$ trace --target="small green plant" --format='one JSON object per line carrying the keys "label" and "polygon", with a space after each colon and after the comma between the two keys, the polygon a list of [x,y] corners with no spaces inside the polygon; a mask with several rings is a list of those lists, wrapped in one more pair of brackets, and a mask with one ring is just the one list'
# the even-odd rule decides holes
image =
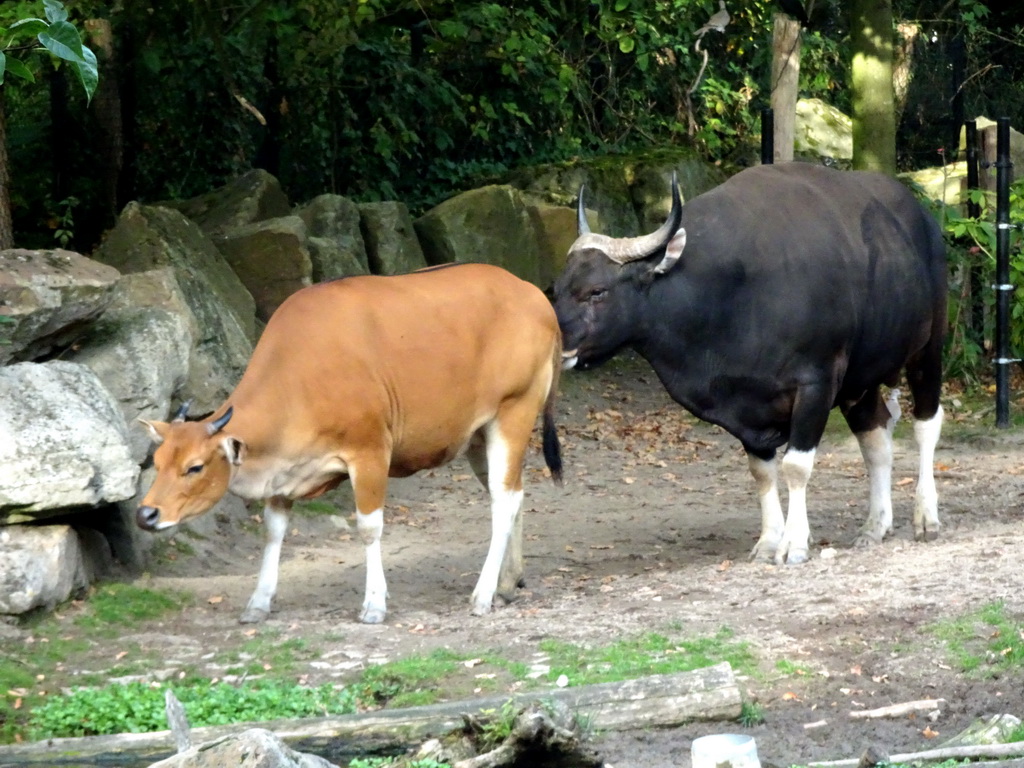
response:
{"label": "small green plant", "polygon": [[88,610],[76,619],[76,624],[83,629],[118,634],[123,633],[126,627],[163,616],[186,605],[189,599],[184,593],[166,592],[159,592],[124,583],[109,583],[98,586],[87,600]]}
{"label": "small green plant", "polygon": [[737,721],[744,727],[752,727],[761,724],[765,722],[764,711],[760,705],[745,700],[741,705],[741,711]]}
{"label": "small green plant", "polygon": [[438,679],[452,674],[456,669],[456,663],[464,658],[442,648],[424,657],[411,657],[397,661],[370,667],[364,671],[359,684],[362,698],[382,704],[387,703],[393,706],[409,706],[426,704],[436,700],[438,694],[431,688]]}
{"label": "small green plant", "polygon": [[[315,688],[303,688],[291,684],[255,682],[238,687],[225,683],[198,680],[173,686],[174,692],[184,707],[190,724],[194,727],[287,718],[348,714],[356,712],[356,695],[351,689],[337,689],[328,684]],[[51,696],[32,712],[30,731],[35,739],[70,736],[100,735],[127,732],[140,733],[166,729],[163,687],[138,682],[95,689],[74,689],[70,693]]]}
{"label": "small green plant", "polygon": [[[349,768],[386,768],[397,763],[397,758],[389,757],[372,757],[370,758],[356,758],[349,763]],[[403,763],[410,768],[451,768],[450,764],[441,762],[428,758]]]}
{"label": "small green plant", "polygon": [[785,659],[776,660],[775,667],[782,674],[787,676],[800,675],[800,676],[807,675],[811,672],[808,668]]}
{"label": "small green plant", "polygon": [[489,749],[493,749],[501,744],[511,735],[519,709],[515,702],[510,699],[505,702],[499,710],[483,710],[486,720],[483,726],[481,737],[482,745]]}
{"label": "small green plant", "polygon": [[79,199],[73,196],[69,196],[57,204],[56,225],[54,232],[54,237],[63,249],[74,239],[74,208],[80,203]]}

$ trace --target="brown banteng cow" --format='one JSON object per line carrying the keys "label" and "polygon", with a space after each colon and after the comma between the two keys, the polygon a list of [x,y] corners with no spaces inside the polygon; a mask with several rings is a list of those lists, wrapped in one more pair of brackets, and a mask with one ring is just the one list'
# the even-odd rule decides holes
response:
{"label": "brown banteng cow", "polygon": [[370,624],[383,621],[386,611],[386,587],[380,545],[387,480],[446,464],[465,450],[474,473],[491,494],[493,537],[472,598],[473,614],[482,615],[491,609],[506,551],[523,499],[522,467],[534,424],[543,410],[543,455],[557,483],[562,468],[552,412],[561,362],[561,337],[553,309],[541,290],[492,265],[466,264],[439,267],[400,276],[359,276],[316,285],[291,295],[272,316],[235,391],[215,413],[201,421],[144,422],[159,445],[153,456],[158,475],[136,514],[142,529],[160,530],[205,513],[229,491],[245,499],[266,499],[264,516],[267,538],[257,586],[240,621],[259,622],[268,615],[276,589],[281,546],[293,500],[317,497],[351,478],[357,511],[357,529],[366,547],[366,591],[360,619]]}

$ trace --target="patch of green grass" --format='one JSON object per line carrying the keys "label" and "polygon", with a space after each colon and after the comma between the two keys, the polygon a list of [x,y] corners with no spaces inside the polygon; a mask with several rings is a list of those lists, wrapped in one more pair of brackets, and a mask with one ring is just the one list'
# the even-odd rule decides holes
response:
{"label": "patch of green grass", "polygon": [[314,499],[312,500],[306,500],[297,502],[293,507],[293,511],[298,514],[312,517],[316,516],[333,515],[339,514],[339,510],[335,504],[322,500]]}
{"label": "patch of green grass", "polygon": [[977,610],[958,618],[938,623],[930,629],[944,643],[951,659],[963,672],[987,676],[1008,670],[1024,668],[1024,621],[1009,615],[1002,601],[986,604]]}
{"label": "patch of green grass", "polygon": [[190,598],[183,593],[159,592],[123,583],[110,583],[98,586],[85,603],[87,608],[75,621],[76,625],[91,632],[123,634],[126,630],[145,621],[159,618],[188,604]]}
{"label": "patch of green grass", "polygon": [[763,708],[759,705],[752,702],[744,701],[741,705],[741,712],[737,721],[744,727],[752,727],[764,723],[765,721]]}
{"label": "patch of green grass", "polygon": [[545,640],[540,645],[541,650],[548,654],[550,667],[549,679],[556,679],[564,673],[572,686],[625,680],[652,674],[661,674],[688,671],[726,661],[740,674],[753,674],[756,662],[746,643],[735,641],[732,630],[723,628],[712,637],[676,640],[654,633],[600,647],[583,647],[555,640]]}
{"label": "patch of green grass", "polygon": [[775,667],[780,673],[786,676],[805,676],[811,674],[811,670],[804,666],[785,659],[776,660]]}
{"label": "patch of green grass", "polygon": [[[195,727],[243,722],[352,713],[356,711],[356,697],[353,690],[324,685],[317,688],[304,688],[289,684],[257,681],[237,687],[224,683],[196,680],[176,684],[171,688],[184,707],[190,726]],[[164,690],[162,686],[137,683],[94,689],[74,689],[69,693],[48,696],[44,703],[33,710],[30,721],[30,732],[34,739],[110,734],[126,732],[140,733],[166,729]]]}
{"label": "patch of green grass", "polygon": [[[359,758],[352,760],[349,764],[349,768],[386,768],[395,764],[399,758],[395,757],[371,757],[369,758]],[[402,763],[409,768],[450,768],[450,764],[436,761],[428,758]]]}
{"label": "patch of green grass", "polygon": [[426,656],[416,656],[369,667],[362,674],[359,684],[361,696],[366,699],[396,707],[425,705],[436,701],[439,695],[435,689],[438,681],[455,673],[459,662],[468,658],[444,649],[439,649]]}

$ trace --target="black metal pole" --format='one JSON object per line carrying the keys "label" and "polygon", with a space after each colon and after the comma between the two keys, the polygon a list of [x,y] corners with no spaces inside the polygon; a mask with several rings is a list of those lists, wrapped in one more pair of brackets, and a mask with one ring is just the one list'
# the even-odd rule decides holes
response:
{"label": "black metal pole", "polygon": [[773,164],[774,160],[774,113],[772,107],[764,107],[761,111],[761,164]]}
{"label": "black metal pole", "polygon": [[[981,258],[974,258],[969,266],[970,296],[970,326],[974,341],[979,349],[983,349],[985,335],[983,286],[984,282],[984,267]],[[967,169],[967,187],[968,195],[966,210],[968,217],[977,219],[981,216],[980,204],[973,199],[972,193],[978,190],[980,182],[979,173],[979,158],[976,120],[965,121],[965,150]]]}
{"label": "black metal pole", "polygon": [[1013,361],[1009,359],[1009,332],[1010,300],[1014,287],[1009,282],[1009,190],[1012,165],[1009,154],[1010,118],[1001,116],[997,121],[997,154],[996,167],[997,171],[996,258],[996,342],[996,426],[1000,428],[1009,427],[1009,375],[1008,367]]}

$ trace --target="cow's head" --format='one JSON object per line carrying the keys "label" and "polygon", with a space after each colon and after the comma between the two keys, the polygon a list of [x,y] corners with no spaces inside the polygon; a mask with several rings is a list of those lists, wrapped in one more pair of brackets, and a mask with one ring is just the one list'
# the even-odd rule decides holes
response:
{"label": "cow's head", "polygon": [[682,208],[676,175],[672,176],[672,207],[666,222],[655,232],[640,237],[616,238],[591,232],[586,219],[582,186],[580,191],[577,215],[578,237],[569,250],[565,269],[554,285],[554,305],[563,336],[565,367],[590,367],[603,363],[629,343],[636,331],[637,311],[644,294],[643,287],[669,271],[680,257],[686,241],[686,232],[681,226]]}
{"label": "cow's head", "polygon": [[158,445],[153,458],[157,477],[137,510],[136,523],[145,530],[160,530],[201,515],[214,506],[227,492],[233,464],[240,464],[244,449],[243,442],[223,432],[233,413],[230,407],[218,418],[207,421],[185,422],[188,406],[186,402],[171,422],[142,421]]}

